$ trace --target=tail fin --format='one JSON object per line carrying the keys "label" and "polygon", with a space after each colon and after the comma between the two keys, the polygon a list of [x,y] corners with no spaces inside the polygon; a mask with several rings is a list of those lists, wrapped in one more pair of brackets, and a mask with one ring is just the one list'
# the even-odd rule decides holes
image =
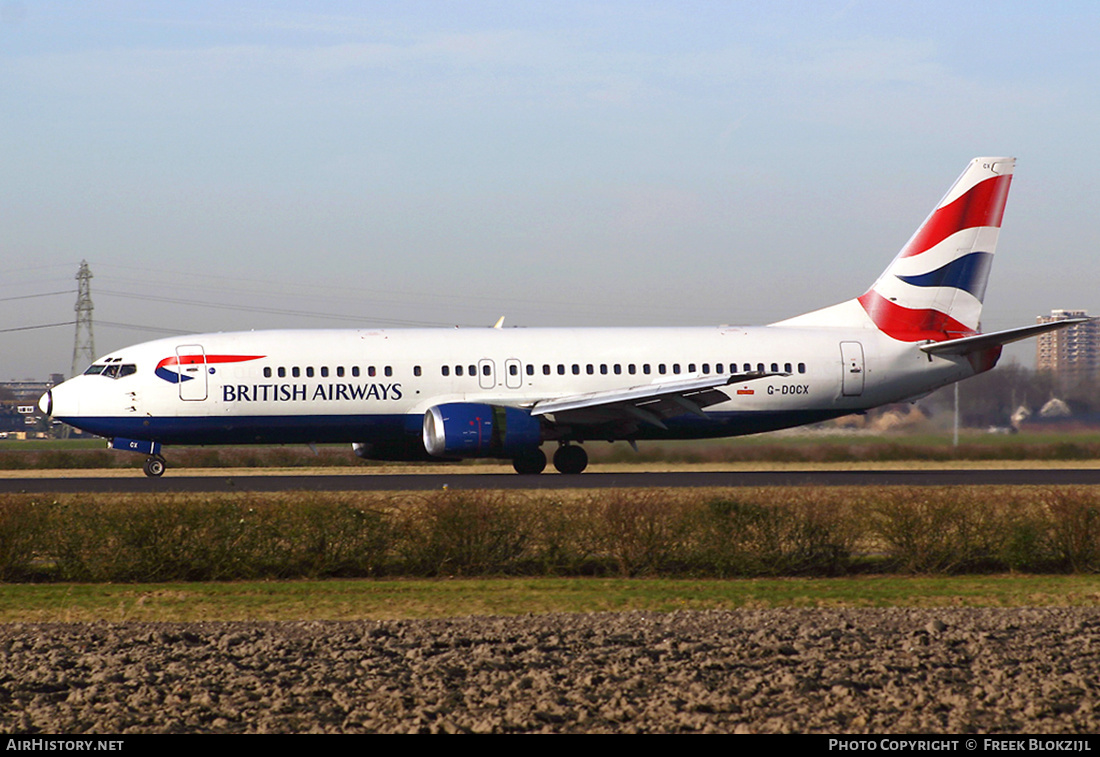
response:
{"label": "tail fin", "polygon": [[786,325],[822,325],[873,326],[899,341],[941,341],[976,333],[979,328],[982,303],[1015,162],[1015,158],[975,158],[881,276],[867,292],[855,300],[782,322]]}

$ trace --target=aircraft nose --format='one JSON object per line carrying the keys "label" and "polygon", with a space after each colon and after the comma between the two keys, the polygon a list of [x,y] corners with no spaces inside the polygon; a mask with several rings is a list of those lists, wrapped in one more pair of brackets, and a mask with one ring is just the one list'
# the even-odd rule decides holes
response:
{"label": "aircraft nose", "polygon": [[39,400],[38,407],[45,415],[62,420],[79,417],[80,396],[79,391],[74,391],[74,387],[69,386],[65,384],[54,386],[46,391]]}

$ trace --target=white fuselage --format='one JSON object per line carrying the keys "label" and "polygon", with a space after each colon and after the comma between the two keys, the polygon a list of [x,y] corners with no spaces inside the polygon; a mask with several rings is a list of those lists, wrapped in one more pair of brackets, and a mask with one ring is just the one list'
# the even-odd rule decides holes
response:
{"label": "white fuselage", "polygon": [[[186,444],[316,442],[363,442],[376,447],[379,457],[416,457],[424,414],[432,407],[449,403],[475,403],[523,409],[543,401],[715,375],[758,371],[775,375],[735,382],[719,388],[728,398],[705,408],[705,417],[687,411],[660,424],[600,418],[601,408],[553,419],[545,437],[567,440],[717,437],[759,432],[814,422],[923,394],[976,372],[967,359],[930,357],[913,344],[896,341],[874,329],[796,328],[773,326],[746,328],[559,328],[271,331],[205,334],[165,339],[129,347],[96,361],[102,372],[78,376],[51,390],[52,416],[101,436]],[[111,371],[112,365],[133,367]]]}

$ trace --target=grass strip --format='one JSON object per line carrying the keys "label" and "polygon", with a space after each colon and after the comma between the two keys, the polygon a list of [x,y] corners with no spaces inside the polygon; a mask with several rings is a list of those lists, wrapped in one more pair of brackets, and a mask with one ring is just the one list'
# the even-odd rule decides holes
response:
{"label": "grass strip", "polygon": [[845,607],[981,607],[1100,606],[1100,577],[1073,575],[1002,575],[970,576],[864,576],[827,579],[741,579],[737,580],[534,578],[288,581],[144,584],[70,584],[0,585],[0,622],[110,622],[287,621],[444,618],[477,615],[516,615],[525,613],[631,611],[669,612],[679,610]]}

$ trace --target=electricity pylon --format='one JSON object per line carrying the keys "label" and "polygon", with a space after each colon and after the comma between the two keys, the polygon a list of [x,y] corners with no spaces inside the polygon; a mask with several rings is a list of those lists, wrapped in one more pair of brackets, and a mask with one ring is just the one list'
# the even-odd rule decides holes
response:
{"label": "electricity pylon", "polygon": [[75,306],[76,315],[74,344],[70,377],[75,376],[95,360],[94,336],[92,314],[94,308],[90,294],[90,281],[93,276],[86,261],[82,261],[76,277],[78,284],[78,294]]}

